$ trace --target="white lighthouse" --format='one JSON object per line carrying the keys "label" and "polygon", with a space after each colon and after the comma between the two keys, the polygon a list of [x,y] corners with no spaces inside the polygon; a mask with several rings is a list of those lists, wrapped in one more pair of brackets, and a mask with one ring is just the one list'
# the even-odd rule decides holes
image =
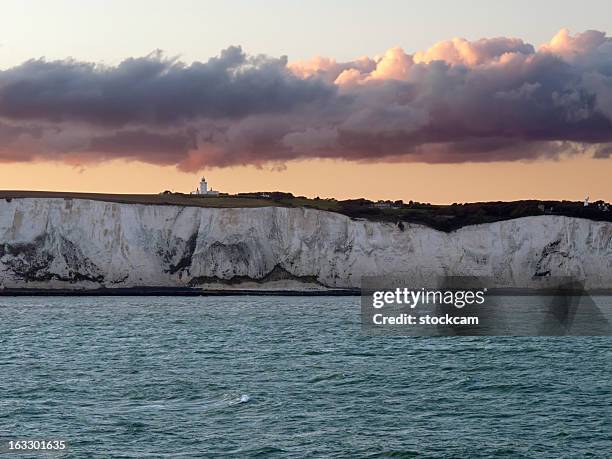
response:
{"label": "white lighthouse", "polygon": [[205,177],[202,177],[200,182],[199,189],[199,194],[204,195],[208,194],[208,185],[206,180]]}
{"label": "white lighthouse", "polygon": [[206,177],[202,177],[198,187],[195,191],[190,194],[193,194],[203,196],[219,196],[219,191],[211,189],[208,188],[208,184],[205,178]]}

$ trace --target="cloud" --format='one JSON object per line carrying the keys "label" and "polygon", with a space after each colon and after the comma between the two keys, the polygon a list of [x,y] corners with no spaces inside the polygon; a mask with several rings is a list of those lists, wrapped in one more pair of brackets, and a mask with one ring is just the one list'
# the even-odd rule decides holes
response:
{"label": "cloud", "polygon": [[148,162],[163,164],[175,164],[185,159],[189,151],[197,149],[197,140],[194,131],[164,133],[152,132],[141,129],[134,130],[122,130],[111,134],[99,135],[91,137],[87,151],[92,152],[99,156],[104,156],[110,159],[115,158],[138,159],[146,154]]}
{"label": "cloud", "polygon": [[462,38],[457,38],[447,41],[439,42],[426,51],[415,53],[413,60],[417,63],[429,63],[436,60],[440,60],[452,64],[462,64],[470,66],[478,65],[497,60],[503,55],[516,53],[527,55],[535,53],[532,45],[524,43],[521,39],[513,38],[498,37],[490,39],[482,39],[472,42]]}
{"label": "cloud", "polygon": [[263,55],[248,55],[240,47],[230,47],[207,61],[188,64],[156,52],[144,57],[127,59],[114,67],[70,60],[58,61],[33,60],[0,72],[0,161],[56,160],[82,163],[117,158],[177,166],[183,170],[248,164],[260,166],[307,158],[333,158],[351,161],[410,161],[436,163],[510,161],[584,153],[600,158],[609,158],[612,144],[612,39],[597,30],[572,35],[564,28],[548,42],[537,48],[517,38],[500,37],[470,41],[458,38],[438,43],[428,49],[411,54],[396,46],[379,56],[344,62],[320,56],[308,61],[288,62],[287,57],[275,58]]}
{"label": "cloud", "polygon": [[85,122],[97,125],[120,126],[130,123],[165,124],[203,117],[224,118],[239,118],[250,114],[284,112],[296,106],[333,94],[334,88],[315,80],[300,79],[288,71],[286,58],[275,59],[262,56],[248,56],[238,47],[230,47],[204,64],[197,62],[188,66],[174,59],[167,59],[159,52],[140,58],[126,59],[114,68],[69,60],[48,62],[44,60],[32,60],[0,73],[0,116],[12,119]]}

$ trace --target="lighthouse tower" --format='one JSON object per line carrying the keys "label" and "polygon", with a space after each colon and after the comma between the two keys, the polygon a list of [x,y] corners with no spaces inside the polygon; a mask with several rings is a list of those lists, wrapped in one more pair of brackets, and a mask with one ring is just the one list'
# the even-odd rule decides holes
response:
{"label": "lighthouse tower", "polygon": [[219,196],[220,192],[211,188],[208,187],[208,184],[205,178],[206,177],[202,177],[200,182],[196,190],[191,192],[190,194],[202,196]]}
{"label": "lighthouse tower", "polygon": [[199,194],[204,195],[208,194],[208,185],[206,180],[205,177],[202,177],[200,182],[199,189]]}

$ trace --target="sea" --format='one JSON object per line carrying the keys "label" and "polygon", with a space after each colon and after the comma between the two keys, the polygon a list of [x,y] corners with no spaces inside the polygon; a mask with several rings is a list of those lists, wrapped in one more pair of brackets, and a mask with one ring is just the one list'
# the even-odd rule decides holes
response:
{"label": "sea", "polygon": [[[514,457],[533,458],[612,458],[612,337],[456,337],[369,336],[361,331],[359,297],[212,296],[196,297],[0,297],[0,454],[9,457],[39,457],[194,458],[198,457],[447,458]],[[39,449],[10,449],[9,442],[29,442]],[[64,449],[40,450],[42,442],[63,442]]]}

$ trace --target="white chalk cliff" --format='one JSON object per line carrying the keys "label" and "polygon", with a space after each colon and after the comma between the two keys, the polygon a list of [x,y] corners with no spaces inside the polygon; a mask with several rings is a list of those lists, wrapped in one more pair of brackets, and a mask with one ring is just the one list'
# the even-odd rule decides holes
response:
{"label": "white chalk cliff", "polygon": [[362,276],[402,272],[418,282],[438,275],[491,276],[499,286],[531,286],[547,276],[572,276],[584,282],[589,289],[612,288],[612,223],[546,215],[465,227],[448,234],[420,225],[404,224],[402,229],[394,224],[351,219],[340,214],[301,208],[211,208],[126,204],[78,199],[36,198],[16,198],[11,200],[0,200],[0,282],[2,288],[81,289],[145,287],[186,287],[210,289],[292,289],[359,288]]}

